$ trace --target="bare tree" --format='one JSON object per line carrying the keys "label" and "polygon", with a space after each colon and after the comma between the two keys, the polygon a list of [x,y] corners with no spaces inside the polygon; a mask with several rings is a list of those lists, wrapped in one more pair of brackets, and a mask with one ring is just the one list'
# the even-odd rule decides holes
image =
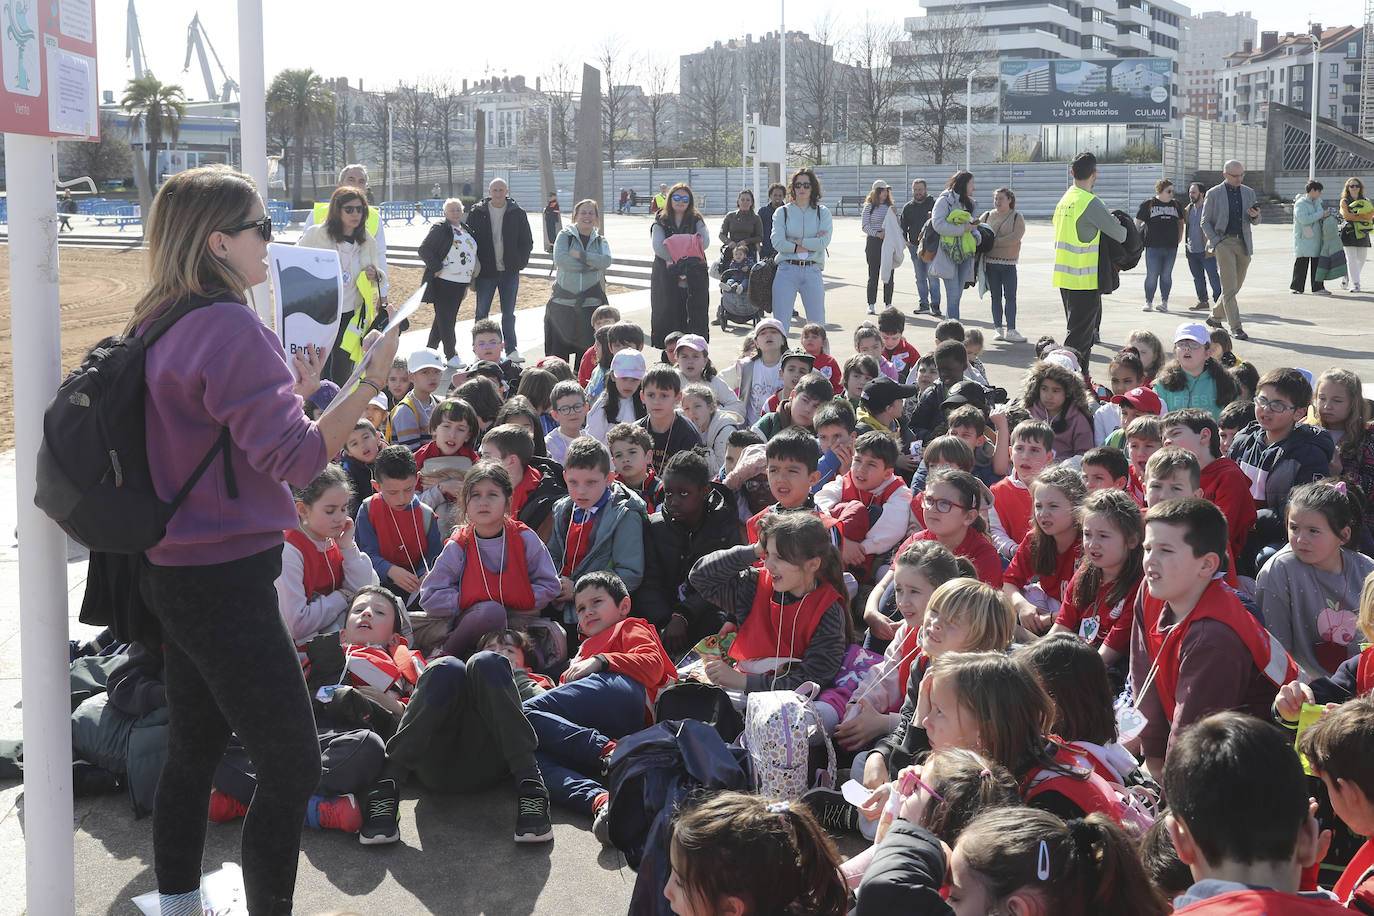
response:
{"label": "bare tree", "polygon": [[[795,47],[789,46],[789,77],[794,73],[797,86],[796,101],[808,123],[802,132],[802,138],[810,150],[812,163],[821,163],[824,145],[832,140],[835,134],[835,115],[840,87],[840,68],[834,57],[833,41],[835,30],[834,20],[828,14],[813,26],[812,42],[802,43]],[[794,71],[790,62],[794,52],[798,59]]]}
{"label": "bare tree", "polygon": [[663,146],[666,114],[673,100],[671,89],[672,71],[669,65],[659,57],[650,57],[645,61],[642,71],[644,93],[640,100],[649,146],[648,153],[654,167],[658,166]]}
{"label": "bare tree", "polygon": [[382,189],[377,193],[384,194],[390,180],[391,139],[389,132],[389,119],[394,121],[397,108],[397,102],[392,91],[368,93],[365,97],[365,115],[375,138],[374,144],[381,166],[381,181],[377,183],[369,182],[370,187]]}
{"label": "bare tree", "polygon": [[758,113],[763,124],[780,124],[777,111],[780,93],[779,78],[779,46],[777,42],[761,41],[749,46],[747,53],[745,78],[749,94],[750,111]]}
{"label": "bare tree", "polygon": [[447,179],[446,194],[452,195],[454,186],[453,177],[453,164],[456,147],[453,123],[461,109],[461,98],[451,81],[442,77],[436,77],[428,82],[426,90],[430,95],[436,142],[445,163]]}
{"label": "bare tree", "polygon": [[420,162],[431,150],[434,140],[434,111],[431,95],[416,83],[407,83],[403,81],[397,84],[395,106],[393,117],[394,139],[398,152],[408,157],[412,168],[411,172],[416,199],[422,195],[420,172]]}
{"label": "bare tree", "polygon": [[899,140],[898,126],[893,124],[898,118],[895,102],[904,82],[900,69],[893,61],[891,49],[902,33],[895,23],[873,21],[866,16],[862,24],[855,29],[847,48],[854,67],[850,74],[851,93],[850,116],[853,139],[870,148],[870,164],[879,164],[879,148]]}
{"label": "bare tree", "polygon": [[98,195],[108,180],[127,176],[131,173],[133,162],[132,149],[123,131],[118,128],[114,115],[108,112],[100,112],[100,139],[96,141],[58,141],[59,162],[63,178],[89,177],[96,183]]}
{"label": "bare tree", "polygon": [[569,168],[569,150],[576,147],[574,141],[577,107],[575,101],[579,91],[579,69],[566,61],[557,61],[541,78],[552,121],[552,139],[554,159],[562,170]]}
{"label": "bare tree", "polygon": [[[727,58],[723,55],[716,59],[707,58],[701,66],[694,68],[691,84],[683,87],[682,102],[689,127],[690,145],[701,157],[706,168],[721,166],[723,155],[730,150],[727,135],[736,124],[739,84],[735,78],[733,68],[726,66]],[[737,139],[738,129],[733,132]]]}
{"label": "bare tree", "polygon": [[602,118],[604,145],[611,167],[615,167],[617,146],[629,126],[632,113],[630,91],[636,65],[634,55],[625,49],[625,42],[620,36],[610,35],[605,38],[597,51],[596,64],[601,70],[603,82],[602,99]]}
{"label": "bare tree", "polygon": [[331,140],[333,159],[331,165],[336,171],[354,160],[354,145],[358,140],[357,121],[362,113],[362,107],[355,92],[351,88],[341,87],[336,93],[336,103]]}
{"label": "bare tree", "polygon": [[[951,145],[962,133],[958,126],[966,115],[965,96],[969,73],[980,65],[986,69],[989,60],[993,58],[990,42],[984,32],[982,15],[967,9],[957,9],[953,12],[926,16],[912,32],[910,41],[900,42],[894,51],[907,82],[902,94],[909,98],[916,110],[907,127],[919,149],[937,162],[942,162]],[[975,110],[974,117],[985,119],[988,112]]]}

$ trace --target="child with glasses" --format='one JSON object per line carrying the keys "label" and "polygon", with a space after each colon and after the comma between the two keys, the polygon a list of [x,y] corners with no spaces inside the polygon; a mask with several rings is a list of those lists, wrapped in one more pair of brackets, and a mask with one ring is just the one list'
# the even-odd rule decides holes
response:
{"label": "child with glasses", "polygon": [[1244,552],[1237,560],[1239,575],[1254,576],[1261,563],[1257,556],[1264,552],[1264,559],[1282,547],[1286,535],[1283,520],[1290,492],[1294,487],[1326,477],[1334,451],[1333,442],[1323,429],[1300,422],[1311,403],[1312,387],[1306,376],[1297,368],[1282,368],[1269,371],[1260,378],[1254,400],[1256,420],[1235,436],[1228,455],[1239,464],[1249,478],[1257,510],[1257,518]]}
{"label": "child with glasses", "polygon": [[568,444],[580,435],[586,419],[588,403],[584,388],[575,381],[565,381],[557,383],[551,395],[552,411],[557,426],[545,436],[545,444],[550,458],[561,464],[566,454]]}

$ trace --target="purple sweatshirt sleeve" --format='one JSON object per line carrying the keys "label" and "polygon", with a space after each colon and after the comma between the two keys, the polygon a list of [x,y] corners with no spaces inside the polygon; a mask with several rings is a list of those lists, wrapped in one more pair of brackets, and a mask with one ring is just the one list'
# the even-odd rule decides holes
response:
{"label": "purple sweatshirt sleeve", "polygon": [[560,596],[561,585],[549,551],[533,530],[527,530],[522,533],[526,557],[526,567],[531,579],[534,596],[534,609],[539,610]]}
{"label": "purple sweatshirt sleeve", "polygon": [[166,538],[147,554],[152,562],[168,566],[226,562],[281,544],[281,531],[297,523],[291,495],[284,482],[303,487],[319,474],[328,460],[322,433],[304,416],[301,399],[291,391],[293,378],[279,341],[251,309],[240,303],[222,302],[188,313],[146,352],[146,426],[150,469],[158,496],[171,500],[226,426],[231,434],[230,460],[238,496],[230,499],[222,457],[215,460],[169,523]]}
{"label": "purple sweatshirt sleeve", "polygon": [[431,617],[446,617],[454,615],[457,611],[459,592],[466,560],[465,549],[455,541],[447,541],[421,585],[419,604]]}

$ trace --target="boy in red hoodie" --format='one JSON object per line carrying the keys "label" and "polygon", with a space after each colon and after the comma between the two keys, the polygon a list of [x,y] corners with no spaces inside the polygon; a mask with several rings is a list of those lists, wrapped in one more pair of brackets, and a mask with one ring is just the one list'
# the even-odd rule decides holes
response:
{"label": "boy in red hoodie", "polygon": [[676,678],[676,670],[653,625],[638,617],[630,617],[631,601],[625,583],[613,573],[601,569],[582,575],[577,582],[573,593],[578,625],[585,638],[555,689],[524,702],[525,713],[540,741],[536,759],[549,787],[552,802],[593,815],[592,831],[603,844],[609,844],[607,813],[608,793],[599,780],[617,739],[641,730],[652,722],[652,708],[659,691]]}
{"label": "boy in red hoodie", "polygon": [[1184,408],[1169,412],[1162,420],[1164,446],[1179,446],[1195,455],[1200,465],[1202,496],[1217,505],[1227,519],[1230,553],[1233,558],[1241,556],[1249,533],[1256,519],[1256,509],[1251,495],[1249,478],[1235,461],[1222,455],[1220,431],[1217,422],[1209,411],[1199,408]]}

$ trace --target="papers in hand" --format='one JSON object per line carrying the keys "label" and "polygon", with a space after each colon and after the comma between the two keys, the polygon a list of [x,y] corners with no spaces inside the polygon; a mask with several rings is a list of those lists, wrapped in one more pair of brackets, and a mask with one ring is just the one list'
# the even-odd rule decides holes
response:
{"label": "papers in hand", "polygon": [[347,382],[341,386],[341,391],[345,393],[351,392],[357,385],[362,377],[374,350],[383,337],[388,334],[399,334],[399,328],[402,322],[419,309],[427,284],[422,284],[391,318],[367,347],[362,358],[355,367]]}

